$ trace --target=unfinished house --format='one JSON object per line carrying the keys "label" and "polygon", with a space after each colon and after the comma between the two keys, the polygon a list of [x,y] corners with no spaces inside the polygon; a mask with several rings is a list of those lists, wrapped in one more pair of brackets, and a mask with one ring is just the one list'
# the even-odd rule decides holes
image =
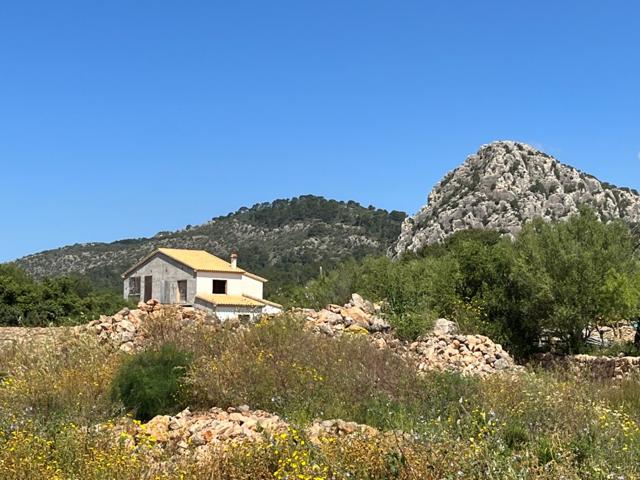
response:
{"label": "unfinished house", "polygon": [[203,250],[159,248],[140,261],[123,274],[125,298],[134,301],[146,301],[154,299],[164,304],[177,304],[190,305],[213,312],[221,321],[231,318],[252,320],[261,315],[278,313],[282,311],[282,305],[263,299],[263,285],[268,280],[244,270],[237,265],[238,254],[232,254],[230,263]]}

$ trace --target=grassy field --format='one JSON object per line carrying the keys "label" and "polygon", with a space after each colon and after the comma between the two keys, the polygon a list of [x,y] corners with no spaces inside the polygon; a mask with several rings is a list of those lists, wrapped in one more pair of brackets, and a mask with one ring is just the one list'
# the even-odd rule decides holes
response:
{"label": "grassy field", "polygon": [[[132,363],[125,354],[111,354],[89,338],[71,339],[63,344],[0,351],[0,479],[138,479],[142,478],[229,479],[463,479],[629,479],[640,478],[640,381],[633,379],[599,382],[573,378],[562,372],[529,371],[515,376],[493,376],[484,380],[440,373],[421,375],[391,352],[374,348],[365,338],[345,336],[336,340],[308,333],[297,320],[285,317],[241,331],[197,327],[177,333],[166,323],[152,331],[148,349],[155,352],[168,344],[189,357],[189,365],[171,402],[163,404],[169,415],[188,405],[192,411],[245,404],[281,415],[291,426],[289,433],[271,438],[262,443],[235,443],[216,446],[208,460],[197,463],[158,448],[152,438],[133,446],[114,433],[120,418],[129,413],[113,390],[114,379]],[[367,424],[389,434],[329,438],[318,445],[305,439],[304,428],[318,418],[337,418]]]}

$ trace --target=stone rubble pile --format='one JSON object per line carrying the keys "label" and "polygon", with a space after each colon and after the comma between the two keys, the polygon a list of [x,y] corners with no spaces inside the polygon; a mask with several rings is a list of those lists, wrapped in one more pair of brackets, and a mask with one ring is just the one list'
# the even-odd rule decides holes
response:
{"label": "stone rubble pile", "polygon": [[345,332],[349,333],[366,334],[389,331],[390,325],[380,317],[382,306],[363,299],[359,294],[354,293],[348,303],[343,306],[332,304],[318,311],[310,309],[298,309],[293,312],[303,314],[307,322],[306,326],[312,331],[330,336],[338,336]]}
{"label": "stone rubble pile", "polygon": [[392,438],[396,444],[398,440],[411,440],[411,434],[400,431],[386,431],[382,432],[375,428],[365,424],[360,424],[339,419],[333,419],[329,420],[317,420],[303,431],[311,443],[315,445],[320,445],[323,438],[357,436],[372,438],[379,436]]}
{"label": "stone rubble pile", "polygon": [[194,322],[204,321],[206,314],[202,311],[189,306],[173,305],[163,305],[153,299],[146,302],[140,302],[137,309],[132,310],[125,308],[111,316],[101,315],[99,319],[94,320],[79,328],[96,334],[101,343],[108,344],[114,348],[126,352],[132,352],[141,348],[147,336],[145,324],[150,320],[173,317],[182,325],[188,325]]}
{"label": "stone rubble pile", "polygon": [[507,352],[503,350],[501,345],[495,343],[487,337],[480,335],[434,335],[422,337],[408,346],[408,353],[415,359],[418,370],[423,371],[428,370],[457,371],[464,375],[477,375],[482,376],[516,369],[516,364]]}
{"label": "stone rubble pile", "polygon": [[[194,455],[196,459],[206,457],[210,446],[240,442],[259,442],[268,441],[279,435],[290,432],[290,425],[277,415],[260,410],[251,410],[247,405],[232,407],[225,410],[216,407],[204,412],[191,412],[188,408],[174,416],[160,415],[152,418],[147,424],[126,420],[116,428],[115,433],[131,447],[150,442],[161,449],[181,455]],[[330,420],[317,420],[302,432],[312,444],[320,444],[322,438],[331,437],[343,437],[351,435],[372,436],[381,435],[380,431],[370,426],[336,419]],[[384,435],[393,435],[402,438],[408,436],[401,432],[385,432]]]}
{"label": "stone rubble pile", "polygon": [[132,422],[127,428],[131,439],[138,438],[143,434],[160,444],[163,448],[185,452],[189,449],[196,449],[207,445],[235,441],[263,441],[267,436],[271,436],[287,431],[288,424],[275,415],[259,410],[252,411],[246,406],[226,409],[212,408],[208,411],[193,413],[186,409],[174,416],[164,415],[156,416],[147,423],[141,425]]}
{"label": "stone rubble pile", "polygon": [[513,371],[520,369],[502,346],[481,335],[459,335],[457,325],[443,318],[436,320],[432,333],[419,338],[416,342],[404,342],[394,337],[389,324],[380,317],[382,307],[364,299],[359,294],[353,294],[350,302],[343,306],[330,305],[319,311],[305,309],[297,311],[305,316],[307,328],[314,332],[332,337],[346,333],[356,333],[369,334],[369,338],[378,349],[390,348],[414,364],[421,371],[435,370],[440,371],[456,371],[466,375],[477,375],[484,376],[498,372]]}
{"label": "stone rubble pile", "polygon": [[458,372],[465,376],[472,375],[485,376],[498,373],[514,373],[522,371],[523,367],[517,365],[508,353],[500,346],[487,337],[480,335],[454,335],[433,333],[419,338],[414,342],[404,342],[390,335],[379,335],[373,336],[372,340],[375,346],[380,349],[390,348],[410,362],[421,372],[434,371],[443,371]]}

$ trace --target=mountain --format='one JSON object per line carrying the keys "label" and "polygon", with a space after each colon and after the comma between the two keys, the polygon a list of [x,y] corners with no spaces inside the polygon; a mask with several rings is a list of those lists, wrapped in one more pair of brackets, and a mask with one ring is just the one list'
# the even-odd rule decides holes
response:
{"label": "mountain", "polygon": [[392,255],[398,256],[406,252],[417,252],[425,246],[438,242],[456,231],[471,228],[494,229],[511,236],[519,231],[525,221],[535,217],[540,217],[550,220],[561,220],[578,211],[580,205],[587,205],[595,210],[601,220],[623,219],[632,224],[640,221],[640,196],[636,190],[616,187],[568,165],[562,164],[551,156],[528,145],[510,141],[498,141],[481,147],[477,153],[468,157],[462,165],[449,173],[435,186],[429,195],[427,203],[417,214],[405,219],[398,240],[391,250]]}
{"label": "mountain", "polygon": [[284,284],[299,284],[316,275],[320,267],[329,268],[346,259],[383,254],[397,239],[405,213],[397,211],[390,212],[370,206],[366,208],[353,201],[344,202],[308,195],[290,199],[284,199],[242,208],[225,216],[217,217],[204,224],[173,232],[161,232],[150,238],[127,239],[109,243],[78,244],[34,254],[19,259],[15,262],[37,278],[74,274],[87,277],[97,286],[120,290],[121,286],[120,274],[139,259],[158,247],[204,249],[226,259],[233,248],[239,250],[239,265],[248,270],[271,279],[267,286],[271,293]]}

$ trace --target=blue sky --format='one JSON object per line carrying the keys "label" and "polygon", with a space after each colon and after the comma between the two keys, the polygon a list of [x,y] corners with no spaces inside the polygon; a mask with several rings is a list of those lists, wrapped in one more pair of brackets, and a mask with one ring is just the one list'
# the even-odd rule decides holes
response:
{"label": "blue sky", "polygon": [[414,213],[424,202],[433,184],[482,145],[496,139],[515,139],[536,145],[563,161],[619,185],[640,188],[640,3],[631,1],[379,1],[371,0],[243,2],[185,1],[20,1],[0,3],[0,261],[71,243],[144,236],[197,223],[253,203],[310,193]]}

